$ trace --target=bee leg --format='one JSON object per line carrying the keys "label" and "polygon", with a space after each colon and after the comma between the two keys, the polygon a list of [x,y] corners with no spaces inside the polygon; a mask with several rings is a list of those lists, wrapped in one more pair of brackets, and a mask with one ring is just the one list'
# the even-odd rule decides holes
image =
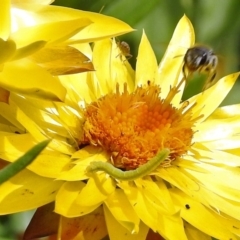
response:
{"label": "bee leg", "polygon": [[216,76],[216,71],[211,71],[213,72],[209,73],[209,75],[204,85],[202,90],[205,91],[206,90],[215,84],[217,81],[214,81],[214,80]]}
{"label": "bee leg", "polygon": [[188,81],[190,76],[191,76],[191,73],[185,63],[184,64],[182,69],[183,75],[183,79],[184,79],[186,84],[185,85],[185,89],[188,84],[190,82]]}
{"label": "bee leg", "polygon": [[183,76],[186,82],[187,82],[187,78],[188,72],[185,62],[182,69],[183,75]]}
{"label": "bee leg", "polygon": [[216,72],[215,70],[212,74],[211,79],[210,77],[210,82],[214,82],[213,81],[216,76]]}

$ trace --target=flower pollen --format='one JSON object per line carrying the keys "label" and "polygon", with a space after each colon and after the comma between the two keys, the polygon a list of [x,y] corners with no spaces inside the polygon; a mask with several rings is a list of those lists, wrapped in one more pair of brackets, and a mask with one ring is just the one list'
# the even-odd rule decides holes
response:
{"label": "flower pollen", "polygon": [[129,93],[125,83],[122,94],[119,89],[119,85],[116,86],[116,92],[107,94],[96,101],[87,106],[85,115],[86,119],[84,126],[85,141],[93,145],[100,146],[105,150],[110,153],[112,161],[115,167],[121,168],[126,170],[135,169],[141,165],[145,164],[150,159],[156,155],[158,151],[164,148],[169,148],[171,153],[169,158],[162,163],[162,166],[169,166],[173,160],[185,154],[189,149],[191,145],[192,139],[194,133],[192,128],[196,119],[192,119],[191,108],[186,111],[189,102],[184,102],[179,109],[172,106],[171,101],[178,91],[178,87],[171,88],[165,100],[159,97],[161,89],[158,85],[149,85],[145,86],[137,87],[134,92]]}

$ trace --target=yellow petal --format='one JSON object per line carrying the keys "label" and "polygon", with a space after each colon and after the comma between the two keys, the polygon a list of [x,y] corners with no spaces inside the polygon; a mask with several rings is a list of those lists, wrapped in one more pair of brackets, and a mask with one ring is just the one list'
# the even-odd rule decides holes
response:
{"label": "yellow petal", "polygon": [[184,192],[195,198],[201,202],[205,205],[208,206],[209,204],[206,198],[203,194],[204,193],[203,187],[199,186],[199,185],[192,177],[185,173],[184,168],[180,168],[172,167],[170,168],[162,168],[158,169],[158,173],[157,175],[166,181],[180,189]]}
{"label": "yellow petal", "polygon": [[62,185],[62,181],[53,181],[47,178],[41,177],[33,173],[28,170],[22,170],[22,171],[0,186],[0,214],[8,214],[23,211],[25,211],[39,207],[48,203],[54,201],[57,191],[60,187]]}
{"label": "yellow petal", "polygon": [[80,181],[75,181],[77,182],[67,182],[63,184],[57,194],[55,202],[55,212],[66,217],[73,218],[71,217],[76,217],[85,215],[93,211],[101,205],[101,204],[96,205],[88,207],[84,206],[86,207],[81,206],[77,203],[78,197],[79,194],[86,184]]}
{"label": "yellow petal", "polygon": [[160,232],[161,236],[165,237],[166,239],[179,240],[188,240],[186,234],[184,230],[184,224],[182,218],[181,219],[179,212],[178,214],[172,215],[161,215],[158,217],[158,221],[160,225],[159,228],[161,229],[157,230]]}
{"label": "yellow petal", "polygon": [[74,35],[79,31],[93,22],[88,19],[84,18],[79,18],[77,19],[66,21],[60,21],[42,24],[30,27],[22,28],[12,34],[11,37],[17,44],[18,48],[23,47],[30,44],[34,42],[43,41],[47,42],[47,44],[54,44],[62,42]]}
{"label": "yellow petal", "polygon": [[4,39],[5,41],[9,37],[10,31],[10,26],[11,22],[10,15],[10,10],[11,0],[2,0],[1,3],[0,14],[1,18],[0,25],[0,38]]}
{"label": "yellow petal", "polygon": [[[84,120],[82,119],[80,114],[76,111],[77,110],[70,107],[70,106],[65,103],[59,102],[55,102],[53,105],[56,110],[57,110],[58,114],[57,118],[60,126],[61,126],[61,131],[65,131],[64,130],[68,132],[68,135],[62,135],[70,137],[69,136],[69,134],[71,138],[81,138],[79,137],[83,135],[83,130],[82,128]],[[52,113],[51,111],[50,109],[50,113]],[[55,114],[50,114],[53,115]]]}
{"label": "yellow petal", "polygon": [[29,134],[11,134],[7,135],[4,133],[0,133],[0,136],[2,144],[0,144],[0,157],[4,159],[9,161],[13,161],[17,159],[20,155],[22,155],[27,151],[34,146],[36,142],[35,142],[33,137]]}
{"label": "yellow petal", "polygon": [[129,201],[139,217],[142,221],[154,231],[158,231],[161,235],[167,239],[176,240],[187,240],[184,230],[183,223],[178,213],[173,215],[167,215],[159,213],[157,208],[149,201],[145,195],[146,193],[141,189],[130,185],[129,182],[120,182],[119,185],[124,191]]}
{"label": "yellow petal", "polygon": [[11,106],[7,104],[3,103],[0,102],[0,115],[2,115],[3,119],[7,119],[6,120],[1,122],[7,125],[8,125],[8,129],[6,129],[6,132],[10,132],[15,133],[13,132],[18,131],[24,133],[25,133],[25,128],[16,120],[14,108]]}
{"label": "yellow petal", "polygon": [[224,150],[240,148],[240,136],[228,136],[228,139],[222,139],[216,140],[205,142],[203,142],[204,146],[205,144],[208,149],[215,149]]}
{"label": "yellow petal", "polygon": [[[91,102],[97,98],[93,96],[91,90],[94,91],[93,88],[92,84],[97,84],[95,83],[91,76],[94,74],[86,73],[81,73],[83,74],[79,74],[69,75],[59,76],[60,81],[61,80],[62,84],[67,90],[66,98],[65,99],[65,103],[72,107],[76,109],[80,108],[79,107],[78,103],[81,102]],[[81,44],[75,44],[74,47],[80,51],[90,59],[92,60],[92,50],[89,44],[87,43],[83,43]]]}
{"label": "yellow petal", "polygon": [[116,186],[114,180],[110,177],[106,177],[106,175],[104,174],[96,174],[94,177],[89,179],[87,183],[83,188],[78,197],[77,204],[88,207],[102,203],[115,189]]}
{"label": "yellow petal", "polygon": [[91,60],[92,60],[92,48],[90,44],[88,43],[82,43],[78,44],[74,44],[73,47],[77,49],[81,52]]}
{"label": "yellow petal", "polygon": [[[194,144],[193,149],[197,151],[200,154],[201,158],[201,162],[203,162],[213,164],[220,164],[231,167],[236,167],[240,166],[240,160],[239,153],[235,154],[229,153],[224,151],[211,149],[211,151],[204,149],[201,148],[202,145],[198,144]],[[180,166],[187,167],[183,165],[185,164],[183,163],[188,163],[189,165],[189,161],[181,161],[181,163],[177,165]],[[187,157],[186,155],[185,159],[189,159],[192,161],[196,162],[196,158],[195,161],[194,161],[192,157]],[[197,163],[196,166],[197,168]]]}
{"label": "yellow petal", "polygon": [[56,151],[47,151],[43,152],[34,160],[32,164],[28,166],[28,169],[37,174],[44,177],[51,178],[58,178],[60,174],[61,171],[66,168],[71,161],[70,157],[64,154],[62,154]]}
{"label": "yellow petal", "polygon": [[[159,180],[155,182],[153,182],[151,178],[147,179],[143,179],[139,178],[141,179],[136,179],[135,182],[139,189],[140,187],[148,200],[152,202],[152,205],[155,205],[156,209],[165,214],[167,214],[171,215],[176,213],[176,210],[173,203],[167,187],[161,179],[157,179]],[[158,196],[162,196],[159,199]]]}
{"label": "yellow petal", "polygon": [[93,24],[90,25],[77,34],[71,39],[68,42],[74,43],[79,42],[90,42],[98,40],[109,37],[109,38],[127,33],[134,30],[127,24],[115,18],[96,13],[83,11],[78,10],[64,7],[56,6],[46,6],[35,4],[20,4],[15,5],[18,7],[30,11],[25,13],[29,15],[29,17],[34,18],[34,22],[41,23],[54,21],[59,22],[59,18],[63,21],[76,20],[74,19],[86,18],[90,20]]}
{"label": "yellow petal", "polygon": [[152,83],[156,83],[155,80],[156,73],[157,69],[157,61],[155,55],[151,46],[144,31],[143,32],[141,40],[139,47],[137,61],[136,66],[136,70],[135,85],[145,84],[149,81]]}
{"label": "yellow petal", "polygon": [[108,232],[110,239],[119,240],[145,240],[149,229],[146,225],[141,222],[139,227],[139,231],[136,235],[136,233],[132,233],[130,232],[116,221],[116,220],[108,209],[108,208],[104,206],[104,210],[105,216]]}
{"label": "yellow petal", "polygon": [[240,186],[235,184],[237,182],[240,180],[240,172],[239,168],[233,168],[225,166],[225,167],[214,166],[214,165],[202,163],[200,165],[196,163],[196,169],[190,169],[186,168],[185,171],[191,175],[201,183],[205,183],[206,182],[208,183],[207,188],[218,195],[231,200],[238,202],[240,202]]}
{"label": "yellow petal", "polygon": [[[103,88],[100,90],[102,90],[100,94],[103,95],[107,94],[110,89],[113,89],[113,84],[111,83],[117,80],[115,79],[111,80],[112,76],[111,75],[110,67],[111,57],[111,41],[112,40],[109,39],[101,41],[95,43],[94,47],[93,56],[93,63],[95,67],[96,71],[97,69],[96,75],[99,82],[99,87]],[[96,96],[99,97],[101,96]]]}
{"label": "yellow petal", "polygon": [[155,208],[146,202],[144,195],[143,196],[142,191],[138,190],[138,188],[129,184],[129,182],[127,182],[123,181],[119,183],[119,187],[123,190],[132,206],[140,219],[155,232],[158,229],[159,225],[156,220],[157,218],[158,220],[158,214]]}
{"label": "yellow petal", "polygon": [[187,222],[184,223],[185,229],[185,231],[187,235],[188,239],[189,240],[194,240],[198,239],[205,240],[212,240],[212,237],[204,233],[198,229],[194,227]]}
{"label": "yellow petal", "polygon": [[73,162],[76,163],[81,163],[83,159],[84,160],[90,158],[92,160],[100,159],[100,160],[104,161],[104,150],[100,147],[89,145],[77,151],[73,154],[71,158],[76,161]]}
{"label": "yellow petal", "polygon": [[[48,139],[47,135],[42,131],[41,127],[37,125],[35,121],[34,121],[29,117],[20,109],[15,105],[15,114],[16,118],[28,131],[37,141],[38,142]],[[66,154],[71,155],[71,153],[75,151],[74,147],[68,144],[64,141],[62,140],[65,139],[58,136],[55,136],[55,137],[48,146],[49,147],[58,151]]]}
{"label": "yellow petal", "polygon": [[63,86],[65,86],[67,90],[66,101],[68,105],[77,109],[79,108],[79,102],[81,105],[85,103],[90,103],[95,100],[100,96],[101,96],[101,93],[99,93],[98,82],[94,73],[90,72],[88,72],[84,73],[71,75],[58,76],[61,81]]}
{"label": "yellow petal", "polygon": [[69,218],[61,217],[59,226],[59,230],[58,235],[61,239],[72,240],[88,240],[86,239],[96,240],[103,239],[107,234],[107,230],[103,212],[102,207],[99,207],[99,208],[92,212],[84,216],[75,218]]}
{"label": "yellow petal", "polygon": [[[68,138],[67,142],[70,144],[71,143],[73,149],[79,147],[75,143],[75,139],[79,138],[82,134],[82,121],[75,110],[71,108],[66,104],[61,102],[54,102],[32,97],[26,96],[24,98],[20,95],[16,95],[12,94],[11,96],[11,100],[18,104],[18,107],[25,110],[29,118],[33,120],[37,125],[41,126],[42,130],[48,132],[48,136],[56,139],[58,137],[63,137],[64,139]],[[47,130],[51,129],[51,133]],[[12,105],[10,101],[11,107]]]}
{"label": "yellow petal", "polygon": [[75,48],[68,46],[54,46],[50,47],[47,47],[39,51],[33,55],[32,54],[31,59],[37,63],[39,65],[44,68],[54,76],[61,75],[77,73],[94,70],[93,66],[89,59],[83,54]]}
{"label": "yellow petal", "polygon": [[[181,168],[180,165],[177,169],[173,167],[166,169],[159,169],[160,176],[165,180],[184,192],[202,204],[219,212],[220,211],[226,213],[232,217],[239,220],[238,210],[240,206],[240,203],[238,202],[226,199],[220,196],[208,189],[205,185],[205,180],[204,185],[198,182],[198,180],[193,176],[196,174],[196,170],[194,171],[194,175],[190,175],[190,174],[186,172],[185,168]],[[201,171],[200,167],[198,171]]]}
{"label": "yellow petal", "polygon": [[208,201],[211,206],[219,212],[219,211],[225,213],[230,216],[238,220],[240,220],[239,212],[240,204],[239,202],[232,201],[224,198],[216,194],[211,191],[206,189],[206,190],[202,192],[204,194]]}
{"label": "yellow petal", "polygon": [[192,102],[196,103],[196,104],[193,109],[193,118],[199,116],[199,115],[203,115],[203,116],[200,120],[201,122],[205,120],[221,103],[232,88],[239,75],[239,73],[235,73],[224,77],[221,79],[214,85],[210,88],[203,92],[199,93],[199,94],[194,96],[190,99],[188,100],[191,104]]}
{"label": "yellow petal", "polygon": [[86,169],[87,165],[88,167],[89,161],[85,162],[86,161],[83,161],[83,165],[75,165],[71,162],[60,172],[57,178],[57,180],[75,181],[88,179],[89,177],[87,176]]}
{"label": "yellow petal", "polygon": [[[171,189],[171,192],[173,197],[175,201],[175,204],[181,208],[181,215],[186,221],[190,223],[198,229],[218,239],[237,239],[236,237],[219,222],[216,216],[209,210],[200,203],[196,202],[179,190],[175,189]],[[188,207],[185,206],[187,205]]]}
{"label": "yellow petal", "polygon": [[240,116],[240,104],[233,104],[235,105],[230,105],[221,107],[216,109],[209,117],[208,119],[224,119],[224,118]]}
{"label": "yellow petal", "polygon": [[[183,60],[186,50],[194,44],[195,39],[194,30],[192,25],[189,19],[184,15],[180,20],[175,30],[171,40],[164,56],[160,63],[158,71],[157,78],[162,90],[161,97],[165,99],[167,95],[171,86],[175,86],[183,76],[182,71],[183,64]],[[175,105],[178,105],[181,99],[182,95],[182,90],[178,95],[177,93],[172,103]],[[183,86],[182,84],[182,89],[183,91]]]}
{"label": "yellow petal", "polygon": [[[17,91],[23,93],[35,95],[53,100],[63,100],[66,93],[65,88],[60,84],[59,80],[55,77],[53,77],[43,69],[35,64],[29,60],[25,59],[20,60],[9,63],[6,63],[3,70],[0,74],[0,82],[3,87],[10,91]],[[18,83],[21,82],[21,84]]]}
{"label": "yellow petal", "polygon": [[0,58],[0,64],[3,63],[8,60],[12,58],[15,53],[16,49],[16,45],[14,41],[7,39],[9,40],[4,41],[4,40],[0,38],[0,49],[1,53]]}
{"label": "yellow petal", "polygon": [[155,175],[157,175],[166,181],[169,182],[179,188],[188,191],[189,191],[190,194],[193,191],[197,191],[199,190],[199,186],[196,181],[193,180],[195,179],[192,179],[186,174],[182,168],[177,168],[173,166],[174,167],[166,168],[159,168],[158,170],[158,174]]}
{"label": "yellow petal", "polygon": [[124,193],[122,189],[116,189],[104,202],[111,213],[118,222],[130,232],[134,233],[138,233],[139,231],[139,227],[140,221],[138,217],[129,202]]}
{"label": "yellow petal", "polygon": [[219,215],[217,212],[219,220],[221,223],[223,225],[229,230],[233,233],[237,235],[238,237],[240,234],[240,221],[231,217],[226,214],[224,214],[222,213],[219,217]]}
{"label": "yellow petal", "polygon": [[84,180],[89,178],[89,176],[87,176],[86,168],[87,168],[92,160],[90,159],[85,159],[87,160],[82,160],[82,162],[75,165],[75,164],[71,162],[71,163],[67,166],[60,172],[58,177],[56,178],[59,180],[73,181]]}
{"label": "yellow petal", "polygon": [[89,174],[86,171],[87,166],[89,166],[92,161],[102,161],[106,162],[109,158],[103,150],[99,148],[92,146],[88,146],[75,152],[71,157],[73,160],[76,159],[74,162],[70,163],[68,167],[67,167],[59,174],[58,179],[61,180],[75,181],[79,180],[83,180],[89,178]]}
{"label": "yellow petal", "polygon": [[[196,134],[194,134],[194,142],[200,142],[210,149],[219,149],[223,150],[224,149],[228,149],[239,148],[239,138],[238,134],[235,134],[240,131],[239,121],[239,117],[238,115],[234,116],[229,113],[227,114],[230,116],[224,116],[223,114],[217,113],[215,114],[220,114],[219,118],[215,118],[214,116],[208,119],[204,122],[198,125]],[[232,110],[237,110],[237,108],[232,108]]]}
{"label": "yellow petal", "polygon": [[[0,123],[1,121],[0,126],[0,131],[8,133],[6,132],[16,132],[17,134],[18,130],[16,127],[12,126],[10,122],[6,123],[8,122],[5,122],[5,118],[4,120],[0,115]],[[4,123],[1,122],[4,121]]]}
{"label": "yellow petal", "polygon": [[129,66],[127,61],[122,61],[119,56],[120,53],[118,47],[114,41],[109,39],[97,42],[96,41],[93,53],[93,63],[96,70],[96,75],[99,82],[99,86],[101,91],[99,97],[108,93],[116,89],[117,82],[122,90],[123,84],[127,83],[128,88],[132,90],[134,86],[134,82],[133,77],[134,77],[133,72]]}
{"label": "yellow petal", "polygon": [[[45,149],[34,161],[33,163],[28,166],[28,169],[41,176],[52,178],[58,177],[61,171],[66,168],[70,161],[71,162],[70,158],[66,155],[56,151],[54,152],[50,150]],[[11,162],[15,161],[19,156],[23,155],[26,151],[35,146],[36,142],[33,137],[29,134],[9,134],[7,137],[5,133],[4,134],[0,134],[0,138],[2,143],[0,146],[0,156],[1,158]]]}
{"label": "yellow petal", "polygon": [[90,19],[93,23],[91,26],[87,27],[73,37],[72,40],[76,42],[86,42],[99,40],[105,38],[110,38],[116,36],[122,35],[133,31],[133,29],[127,24],[118,19],[100,14],[92,12],[78,11],[77,14],[80,14],[81,17]]}
{"label": "yellow petal", "polygon": [[236,135],[236,133],[240,131],[239,116],[235,116],[231,117],[230,116],[223,119],[212,119],[214,118],[205,121],[197,126],[197,132],[194,134],[194,138],[193,142],[205,142],[223,139],[227,139],[232,137],[232,136]]}
{"label": "yellow petal", "polygon": [[110,62],[111,70],[110,68],[111,73],[111,77],[114,83],[113,87],[114,90],[117,82],[121,85],[124,85],[122,84],[127,83],[127,86],[130,91],[133,91],[134,87],[134,81],[135,73],[131,66],[125,57],[124,59],[123,57],[124,53],[122,51],[119,45],[119,43],[113,40],[111,43],[112,43],[111,50]]}
{"label": "yellow petal", "polygon": [[42,48],[46,45],[46,42],[44,41],[36,41],[38,42],[34,42],[21,48],[17,49],[14,55],[11,59],[12,60],[17,60],[28,56],[31,55]]}

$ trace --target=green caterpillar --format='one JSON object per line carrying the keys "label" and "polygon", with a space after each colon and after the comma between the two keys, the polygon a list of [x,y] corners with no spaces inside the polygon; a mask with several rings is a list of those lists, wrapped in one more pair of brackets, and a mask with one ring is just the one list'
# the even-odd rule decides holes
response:
{"label": "green caterpillar", "polygon": [[148,174],[156,169],[159,165],[162,162],[167,158],[170,152],[169,149],[163,149],[154,157],[151,159],[145,164],[141,166],[134,170],[124,171],[121,170],[115,167],[111,164],[107,162],[97,161],[89,163],[91,164],[87,167],[86,171],[89,172],[103,171],[110,175],[111,176],[119,180],[133,180],[137,178],[142,177]]}

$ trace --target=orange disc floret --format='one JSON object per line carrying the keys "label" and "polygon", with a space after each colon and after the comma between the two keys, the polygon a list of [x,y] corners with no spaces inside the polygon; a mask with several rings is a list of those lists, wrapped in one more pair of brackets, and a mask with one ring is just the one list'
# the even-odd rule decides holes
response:
{"label": "orange disc floret", "polygon": [[156,85],[149,85],[145,87],[137,87],[134,92],[129,93],[125,84],[123,93],[120,93],[118,84],[115,93],[108,94],[87,106],[86,111],[86,121],[84,126],[85,140],[91,144],[100,146],[105,150],[109,152],[113,162],[116,167],[122,168],[127,170],[134,169],[143,164],[156,155],[158,151],[164,148],[169,148],[171,152],[168,163],[174,160],[178,157],[186,153],[191,145],[192,139],[194,133],[192,129],[194,122],[192,118],[190,110],[185,111],[188,104],[184,104],[178,109],[172,106],[171,101],[174,95],[177,91],[176,87],[171,89],[166,99],[159,98],[161,88]]}

